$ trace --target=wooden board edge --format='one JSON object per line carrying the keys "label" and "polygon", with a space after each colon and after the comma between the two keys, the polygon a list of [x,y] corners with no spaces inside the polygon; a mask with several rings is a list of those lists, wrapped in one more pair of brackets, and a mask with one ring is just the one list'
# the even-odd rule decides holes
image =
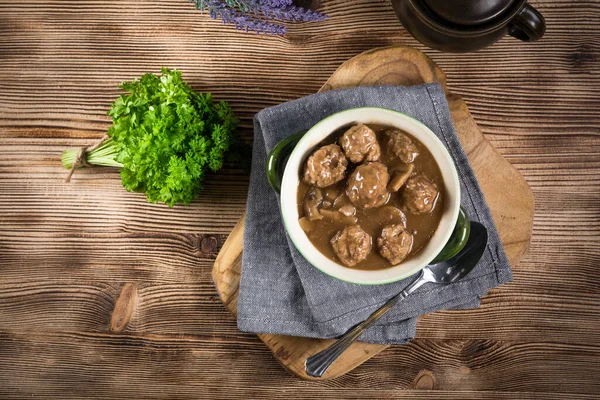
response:
{"label": "wooden board edge", "polygon": [[236,271],[229,267],[237,262],[241,263],[241,258],[243,251],[243,235],[245,223],[246,213],[244,212],[240,219],[234,227],[221,248],[215,260],[212,270],[212,277],[216,290],[225,306],[234,316],[237,316],[237,294],[239,290],[239,283],[233,286],[227,285],[229,290],[225,291],[226,285],[222,284],[236,279],[239,281],[240,272]]}
{"label": "wooden board edge", "polygon": [[[338,76],[346,74],[346,70],[351,71],[357,63],[364,63],[366,58],[373,59],[389,58],[391,56],[392,59],[405,61],[406,57],[398,57],[399,53],[406,54],[413,58],[418,59],[421,63],[418,65],[426,65],[432,72],[430,76],[422,76],[425,83],[434,82],[438,82],[447,93],[446,76],[439,66],[430,58],[419,50],[406,46],[390,45],[392,46],[381,47],[365,51],[356,55],[339,66],[317,92],[320,93],[325,91],[359,86],[360,85],[338,87],[334,87],[331,83]],[[422,74],[424,70],[418,71]],[[357,76],[354,74],[350,73],[349,75]]]}
{"label": "wooden board edge", "polygon": [[[518,242],[502,242],[503,246],[505,250],[510,249],[511,251],[507,251],[511,267],[516,267],[520,261],[527,252],[530,246],[533,230],[535,207],[535,200],[531,188],[522,174],[508,161],[500,153],[481,130],[473,118],[468,106],[461,96],[451,93],[447,94],[448,103],[455,128],[463,120],[467,120],[471,125],[469,129],[472,132],[477,132],[481,138],[481,142],[494,153],[498,160],[504,164],[507,169],[511,171],[513,178],[511,185],[518,186],[519,197],[523,204],[520,209],[530,211],[526,218],[522,218],[521,221],[527,228],[526,238]],[[520,249],[517,253],[511,252],[514,245],[519,245]],[[484,197],[489,206],[490,201],[487,197],[485,191],[482,190]],[[492,216],[497,227],[499,223],[496,217]],[[495,210],[491,210],[493,214]]]}
{"label": "wooden board edge", "polygon": [[[403,52],[426,62],[433,72],[431,79],[440,83],[445,88],[454,121],[457,110],[463,112],[472,123],[483,142],[494,151],[498,158],[511,169],[517,184],[522,187],[527,198],[525,200],[527,208],[531,210],[531,217],[527,227],[529,239],[520,253],[511,260],[511,265],[515,266],[528,249],[533,227],[533,219],[534,201],[531,189],[524,178],[517,169],[508,162],[489,141],[481,131],[473,119],[464,100],[459,96],[447,92],[445,74],[428,56],[415,49],[402,46],[391,46],[383,48],[378,48],[359,54],[341,65],[327,81],[319,91],[320,92],[336,88],[330,84],[336,74],[345,74],[359,58],[368,57],[384,57],[386,52]],[[236,278],[227,275],[234,272],[229,268],[223,269],[223,265],[231,265],[235,262],[241,263],[242,246],[238,244],[243,240],[243,231],[245,220],[245,214],[236,225],[227,239],[218,255],[213,268],[213,279],[218,292],[230,312],[237,315],[237,286],[232,290],[226,292],[219,287],[221,283]],[[304,369],[297,366],[292,366],[292,362],[285,362],[287,358],[282,356],[281,352],[286,342],[296,340],[310,340],[314,341],[318,339],[297,338],[290,336],[263,334],[256,335],[266,344],[280,364],[291,374],[305,380],[317,380],[305,374]],[[332,368],[321,380],[334,379],[352,370],[388,347],[390,345],[379,345],[364,343],[356,343],[361,349],[372,348],[372,352],[363,351],[364,356],[360,357],[347,364],[344,369],[339,370]],[[237,245],[240,247],[240,251],[236,251],[226,257],[221,255]]]}

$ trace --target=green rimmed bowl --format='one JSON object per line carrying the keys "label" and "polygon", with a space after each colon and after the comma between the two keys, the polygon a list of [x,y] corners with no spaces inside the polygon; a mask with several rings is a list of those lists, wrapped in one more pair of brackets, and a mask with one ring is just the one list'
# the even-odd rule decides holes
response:
{"label": "green rimmed bowl", "polygon": [[[345,110],[332,115],[319,122],[306,132],[301,132],[284,139],[273,148],[267,159],[267,177],[274,190],[280,194],[281,210],[285,228],[294,245],[311,265],[332,277],[355,284],[373,285],[390,283],[404,279],[418,272],[431,262],[437,262],[450,258],[459,252],[466,243],[469,235],[469,220],[460,206],[460,187],[457,170],[452,159],[445,146],[430,129],[420,122],[404,114],[392,110],[370,107]],[[444,210],[438,227],[428,244],[419,253],[398,265],[379,270],[362,270],[349,268],[326,257],[312,244],[298,222],[299,218],[296,196],[303,162],[318,144],[337,129],[358,123],[375,124],[391,126],[408,132],[427,147],[440,167],[445,188]]]}

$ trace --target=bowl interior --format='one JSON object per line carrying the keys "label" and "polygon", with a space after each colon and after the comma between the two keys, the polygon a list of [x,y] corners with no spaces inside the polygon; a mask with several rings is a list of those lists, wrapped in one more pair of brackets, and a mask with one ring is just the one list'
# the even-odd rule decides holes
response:
{"label": "bowl interior", "polygon": [[[312,127],[299,142],[288,159],[283,178],[281,189],[281,208],[285,228],[296,248],[312,265],[328,275],[344,281],[359,284],[383,284],[401,280],[418,272],[437,256],[449,239],[457,219],[460,205],[460,188],[457,172],[453,161],[444,145],[431,130],[418,121],[404,114],[391,110],[369,107],[346,110],[329,116]],[[312,244],[298,222],[299,217],[296,198],[300,175],[300,169],[305,159],[320,142],[339,128],[359,123],[388,125],[405,131],[416,138],[427,147],[438,164],[444,181],[445,189],[444,209],[438,228],[429,242],[419,253],[399,265],[379,270],[364,270],[352,269],[328,259]]]}

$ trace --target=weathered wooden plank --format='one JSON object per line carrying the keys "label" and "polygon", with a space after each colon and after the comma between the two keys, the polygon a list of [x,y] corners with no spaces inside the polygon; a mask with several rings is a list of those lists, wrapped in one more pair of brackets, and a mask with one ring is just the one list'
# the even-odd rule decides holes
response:
{"label": "weathered wooden plank", "polygon": [[121,334],[88,334],[76,332],[28,334],[0,333],[0,358],[7,360],[0,375],[0,392],[3,398],[36,395],[61,398],[114,396],[154,398],[168,397],[189,398],[289,397],[306,398],[330,394],[337,398],[429,398],[433,393],[420,391],[434,389],[435,399],[478,398],[523,398],[542,399],[545,391],[552,392],[551,398],[561,398],[560,393],[570,395],[574,399],[597,394],[599,389],[600,349],[597,345],[569,345],[558,343],[517,343],[488,341],[450,341],[418,340],[408,345],[395,347],[386,351],[384,357],[373,359],[346,376],[329,382],[302,382],[286,374],[255,338],[225,339],[217,341],[211,338],[201,339],[185,336],[167,338],[158,336],[142,339]]}
{"label": "weathered wooden plank", "polygon": [[[481,308],[473,310],[437,312],[420,318],[417,337],[437,339],[485,339],[523,341],[555,341],[580,344],[600,342],[600,334],[596,328],[600,319],[600,298],[594,288],[584,289],[587,295],[575,295],[570,287],[560,289],[561,277],[544,286],[541,278],[529,284],[514,284],[492,291],[484,300]],[[122,297],[124,283],[115,281],[89,283],[82,279],[69,281],[70,274],[65,272],[64,282],[42,281],[0,284],[0,330],[22,332],[55,332],[63,330],[99,332],[109,331],[117,309],[117,300]],[[235,318],[229,315],[221,303],[208,276],[211,267],[204,267],[183,277],[186,282],[170,283],[169,278],[159,284],[149,284],[136,279],[129,281],[136,284],[136,299],[126,325],[120,331],[143,337],[154,335],[195,335],[203,337],[238,336]],[[520,274],[526,283],[529,274]]]}
{"label": "weathered wooden plank", "polygon": [[[218,97],[230,100],[243,119],[244,126],[249,127],[251,115],[260,108],[316,91],[341,62],[361,51],[377,46],[392,44],[408,44],[424,50],[448,73],[450,86],[454,92],[464,96],[476,119],[486,132],[535,134],[573,132],[598,133],[598,117],[592,110],[598,106],[598,60],[597,56],[600,13],[595,2],[548,1],[537,5],[544,13],[550,27],[545,38],[534,45],[521,43],[511,38],[504,39],[491,48],[467,55],[445,54],[425,49],[401,29],[388,2],[383,0],[367,2],[332,0],[324,3],[324,10],[332,15],[332,19],[324,23],[292,27],[287,38],[258,37],[237,32],[200,14],[184,1],[166,4],[156,1],[144,3],[144,8],[135,2],[120,2],[118,8],[108,1],[56,2],[42,10],[27,3],[17,6],[6,4],[2,11],[8,15],[0,36],[0,51],[8,56],[0,59],[0,67],[7,75],[19,77],[2,82],[4,118],[0,124],[14,134],[28,134],[22,128],[45,126],[58,128],[63,134],[80,135],[72,129],[104,131],[105,110],[118,93],[116,86],[119,82],[165,65],[182,68],[195,88],[213,91]],[[21,65],[40,61],[35,69],[23,69]],[[556,80],[557,74],[569,79]]]}
{"label": "weathered wooden plank", "polygon": [[[63,184],[65,170],[59,165],[60,152],[69,145],[60,145],[61,139],[8,139],[0,145],[0,194],[0,210],[5,211],[0,223],[8,231],[33,224],[42,213],[48,224],[40,224],[37,228],[43,230],[61,231],[95,229],[105,232],[161,231],[168,227],[178,231],[200,233],[227,233],[243,212],[247,188],[247,174],[239,170],[225,170],[209,178],[201,197],[192,206],[169,208],[163,205],[147,204],[143,195],[127,192],[121,187],[119,174],[111,168],[78,169],[71,184]],[[574,232],[598,234],[598,206],[600,198],[600,178],[596,172],[600,167],[600,137],[590,136],[562,137],[509,137],[494,135],[493,142],[504,156],[512,162],[523,174],[532,188],[536,199],[536,229],[553,230],[555,234]]]}

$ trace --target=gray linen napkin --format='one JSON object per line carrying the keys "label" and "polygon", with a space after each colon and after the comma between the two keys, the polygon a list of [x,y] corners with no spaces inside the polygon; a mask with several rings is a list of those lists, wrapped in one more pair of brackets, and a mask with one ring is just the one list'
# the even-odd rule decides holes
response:
{"label": "gray linen napkin", "polygon": [[265,109],[256,115],[253,154],[244,238],[244,248],[238,308],[238,327],[244,331],[311,337],[329,338],[338,336],[367,317],[388,299],[406,287],[414,278],[380,286],[363,286],[340,281],[326,275],[308,263],[298,252],[287,236],[281,220],[278,198],[268,184],[265,173],[266,154],[282,139],[296,132],[307,129],[322,119],[336,112],[355,107],[373,106],[397,110],[418,119],[432,130],[447,147],[457,166],[460,179],[462,196],[461,202],[471,219],[483,223],[489,230],[489,244],[483,258],[471,274],[462,281],[446,286],[427,284],[400,303],[364,334],[359,340],[375,343],[405,343],[415,335],[416,316],[442,309],[479,307],[479,298],[492,288],[513,278],[510,267],[483,195],[455,132],[443,90],[437,83],[418,86],[404,87],[395,86],[361,87],[317,94]]}

